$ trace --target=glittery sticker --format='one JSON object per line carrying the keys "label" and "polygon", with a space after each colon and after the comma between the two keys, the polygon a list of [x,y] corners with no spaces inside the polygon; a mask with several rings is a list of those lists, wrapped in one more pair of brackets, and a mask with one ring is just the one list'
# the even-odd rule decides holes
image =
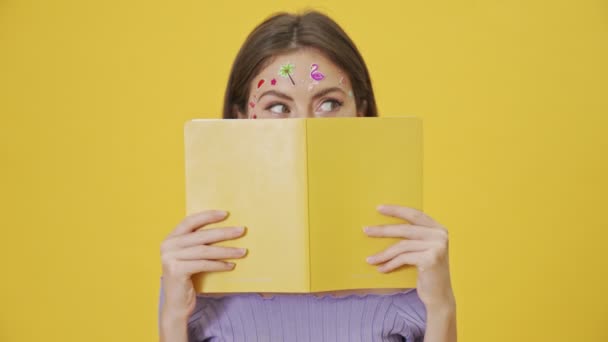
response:
{"label": "glittery sticker", "polygon": [[313,90],[315,86],[319,84],[319,82],[315,81],[314,81],[310,83],[308,87],[308,91],[312,91]]}
{"label": "glittery sticker", "polygon": [[277,82],[275,78],[274,77],[271,81],[271,85],[273,86],[276,85],[276,81]]}
{"label": "glittery sticker", "polygon": [[324,79],[325,77],[325,75],[319,71],[318,70],[319,67],[318,64],[312,64],[311,67],[310,77],[314,80],[316,81],[320,81]]}
{"label": "glittery sticker", "polygon": [[264,83],[265,81],[264,79],[260,79],[257,85],[258,90]]}
{"label": "glittery sticker", "polygon": [[291,63],[287,63],[287,64],[282,65],[279,70],[278,75],[282,77],[287,78],[287,76],[295,87],[295,83],[291,76],[293,74],[295,67],[295,65]]}

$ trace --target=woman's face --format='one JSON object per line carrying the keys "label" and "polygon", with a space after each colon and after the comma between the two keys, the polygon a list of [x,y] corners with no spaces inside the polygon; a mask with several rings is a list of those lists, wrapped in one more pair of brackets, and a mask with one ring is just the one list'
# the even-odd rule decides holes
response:
{"label": "woman's face", "polygon": [[301,118],[324,117],[346,117],[363,116],[363,113],[357,113],[355,101],[348,75],[318,51],[314,49],[306,48],[291,53],[278,56],[255,77],[250,85],[247,109],[246,113],[239,113],[241,118]]}

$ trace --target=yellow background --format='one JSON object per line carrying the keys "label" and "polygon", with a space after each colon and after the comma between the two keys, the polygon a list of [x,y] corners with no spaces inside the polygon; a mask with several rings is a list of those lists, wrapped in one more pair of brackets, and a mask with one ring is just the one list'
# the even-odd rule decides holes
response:
{"label": "yellow background", "polygon": [[454,287],[458,302],[459,341],[608,341],[608,270],[606,209],[608,188],[608,3],[604,1],[551,1],[297,2],[286,8],[280,1],[24,1],[0,0],[0,154],[1,158],[0,341],[155,341],[159,276],[159,242],[184,215],[183,122],[191,117],[218,116],[230,65],[242,41],[253,27],[273,11],[315,7],[332,15],[357,42],[373,77],[380,112],[385,115],[414,114],[424,118],[424,209],[451,230],[451,258]]}

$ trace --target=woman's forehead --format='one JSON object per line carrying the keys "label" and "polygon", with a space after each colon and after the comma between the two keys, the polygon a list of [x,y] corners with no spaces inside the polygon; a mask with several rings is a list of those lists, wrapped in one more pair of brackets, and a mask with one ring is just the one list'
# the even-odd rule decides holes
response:
{"label": "woman's forehead", "polygon": [[300,49],[289,53],[279,55],[273,58],[273,59],[260,73],[260,75],[277,73],[282,66],[289,64],[293,64],[293,72],[298,76],[304,76],[308,75],[313,64],[317,65],[319,70],[322,69],[327,73],[345,73],[336,65],[322,53],[315,49]]}
{"label": "woman's forehead", "polygon": [[296,92],[314,93],[316,90],[330,86],[343,88],[346,93],[350,87],[349,81],[345,72],[336,65],[322,53],[315,49],[300,49],[295,51],[279,55],[273,58],[252,81],[250,90],[253,96],[259,91],[273,89],[291,93]]}

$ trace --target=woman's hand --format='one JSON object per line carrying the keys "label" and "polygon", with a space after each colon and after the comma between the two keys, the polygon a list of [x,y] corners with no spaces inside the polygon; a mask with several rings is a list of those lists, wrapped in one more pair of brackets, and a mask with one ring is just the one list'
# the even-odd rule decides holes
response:
{"label": "woman's hand", "polygon": [[199,229],[209,224],[223,221],[227,216],[227,212],[221,211],[204,211],[186,217],[168,236],[161,244],[162,276],[162,283],[164,298],[161,315],[180,320],[187,319],[194,309],[196,301],[196,294],[192,283],[191,276],[196,273],[205,272],[228,271],[234,269],[234,263],[222,261],[222,259],[242,258],[246,253],[246,249],[216,246],[210,246],[210,244],[226,240],[234,239],[243,235],[245,227],[234,227],[203,229]]}
{"label": "woman's hand", "polygon": [[420,298],[428,310],[436,309],[441,310],[452,309],[456,306],[451,284],[448,257],[448,232],[444,227],[422,212],[414,208],[391,205],[382,205],[377,209],[381,214],[406,220],[411,224],[393,224],[369,227],[365,227],[365,231],[369,237],[395,237],[405,239],[400,241],[381,252],[367,258],[369,264],[379,265],[378,270],[382,272],[389,272],[405,265],[413,265],[418,268],[417,291]]}

